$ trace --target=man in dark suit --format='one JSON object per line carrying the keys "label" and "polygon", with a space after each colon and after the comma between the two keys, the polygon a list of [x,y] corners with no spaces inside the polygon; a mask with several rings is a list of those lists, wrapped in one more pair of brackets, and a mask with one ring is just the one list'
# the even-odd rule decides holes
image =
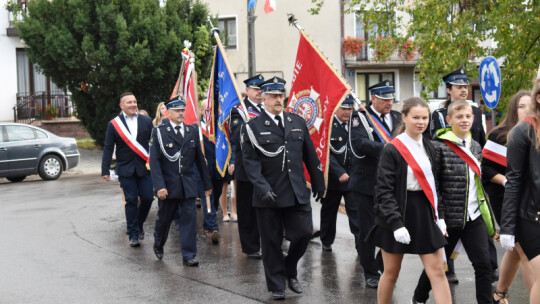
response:
{"label": "man in dark suit", "polygon": [[[375,216],[373,208],[375,180],[379,156],[385,144],[385,140],[391,138],[391,134],[401,125],[401,113],[392,110],[395,90],[391,81],[384,81],[369,87],[372,101],[366,106],[367,113],[363,111],[353,113],[351,128],[353,160],[349,185],[349,190],[353,191],[353,196],[359,211],[360,235],[360,241],[356,248],[360,257],[360,262],[363,267],[366,285],[371,288],[377,288],[380,276],[378,270],[382,268],[382,259],[379,252],[375,260],[375,246],[365,241],[367,234],[374,224]],[[359,115],[363,115],[369,123],[369,131],[365,128]]]}
{"label": "man in dark suit", "polygon": [[[257,117],[250,120],[242,131],[241,138],[244,163],[247,175],[254,187],[253,204],[256,210],[262,248],[262,256],[268,290],[272,292],[272,299],[285,299],[285,281],[293,292],[302,294],[302,288],[297,278],[297,263],[306,251],[312,232],[312,218],[310,200],[310,191],[307,187],[304,172],[304,163],[311,178],[311,186],[317,201],[322,197],[325,188],[321,165],[316,152],[304,119],[295,114],[283,112],[283,105],[285,89],[285,80],[274,77],[261,85],[265,110]],[[281,247],[284,229],[290,244],[287,257],[284,257]]]}
{"label": "man in dark suit", "polygon": [[345,206],[349,222],[350,229],[354,236],[357,244],[360,240],[357,204],[352,198],[352,193],[348,188],[350,170],[351,168],[351,155],[349,141],[349,123],[354,105],[354,98],[349,94],[336,111],[331,127],[329,175],[328,180],[328,188],[325,196],[322,200],[322,205],[320,213],[321,224],[320,235],[323,250],[328,251],[332,251],[332,245],[335,239],[337,214],[342,198],[345,198]]}
{"label": "man in dark suit", "polygon": [[232,154],[229,167],[229,174],[233,174],[236,181],[236,190],[238,225],[238,229],[243,253],[247,254],[247,258],[256,259],[261,259],[260,246],[260,240],[255,211],[252,205],[253,187],[248,178],[243,165],[242,153],[240,139],[240,129],[244,127],[244,123],[252,117],[258,117],[263,109],[261,90],[259,85],[264,82],[264,78],[260,74],[245,80],[246,88],[246,96],[244,103],[248,113],[243,110],[240,103],[236,104],[231,111],[230,122],[230,133],[232,137]]}
{"label": "man in dark suit", "polygon": [[[144,238],[143,225],[149,212],[153,198],[152,183],[150,173],[147,168],[149,142],[153,126],[152,121],[149,117],[138,114],[137,101],[133,93],[127,92],[120,95],[120,106],[122,113],[114,119],[110,121],[107,130],[102,161],[102,176],[105,180],[110,181],[110,165],[114,148],[116,145],[116,173],[119,177],[120,184],[124,192],[126,204],[125,209],[127,228],[131,248],[140,246],[139,240]],[[137,205],[140,197],[140,206]]]}
{"label": "man in dark suit", "polygon": [[178,208],[180,208],[180,239],[183,263],[188,266],[198,266],[199,262],[196,258],[196,210],[195,201],[197,197],[197,186],[193,164],[196,164],[204,185],[205,195],[210,195],[212,187],[199,139],[199,133],[196,126],[184,124],[185,101],[180,95],[166,102],[169,118],[169,122],[156,127],[152,134],[152,140],[150,148],[150,162],[153,184],[162,203],[159,209],[155,227],[155,235],[154,251],[158,259],[162,259],[164,255],[163,247],[167,239],[171,223]]}

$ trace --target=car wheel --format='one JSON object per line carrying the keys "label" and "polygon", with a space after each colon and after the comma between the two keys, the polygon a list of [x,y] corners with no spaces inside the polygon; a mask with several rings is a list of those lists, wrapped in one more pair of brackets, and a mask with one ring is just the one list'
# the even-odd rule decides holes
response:
{"label": "car wheel", "polygon": [[13,177],[7,177],[8,180],[12,182],[19,182],[23,181],[26,177],[27,176],[17,176]]}
{"label": "car wheel", "polygon": [[41,161],[39,165],[39,170],[38,170],[40,177],[44,180],[54,180],[58,178],[62,173],[63,168],[61,160],[55,155],[46,155]]}

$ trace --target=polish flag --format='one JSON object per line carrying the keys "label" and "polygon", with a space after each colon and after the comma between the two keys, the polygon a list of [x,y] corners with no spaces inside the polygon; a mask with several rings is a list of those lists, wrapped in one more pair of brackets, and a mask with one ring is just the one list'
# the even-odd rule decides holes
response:
{"label": "polish flag", "polygon": [[276,7],[276,5],[275,0],[266,0],[264,7],[264,12],[267,14],[272,12],[275,11]]}

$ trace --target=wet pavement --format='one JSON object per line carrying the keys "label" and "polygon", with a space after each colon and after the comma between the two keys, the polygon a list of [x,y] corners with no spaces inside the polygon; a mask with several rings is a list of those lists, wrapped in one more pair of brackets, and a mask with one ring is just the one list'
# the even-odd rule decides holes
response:
{"label": "wet pavement", "polygon": [[[99,177],[99,163],[102,152],[81,150],[81,166],[63,174],[58,180],[46,182],[33,175],[20,183],[12,183],[0,178],[0,229],[3,233],[0,254],[0,303],[244,303],[273,302],[266,288],[262,261],[247,259],[241,251],[236,223],[223,223],[218,213],[221,238],[220,244],[214,246],[202,233],[202,227],[198,232],[198,258],[201,263],[199,267],[191,268],[182,265],[178,231],[173,229],[165,247],[165,258],[161,261],[157,260],[152,249],[153,239],[152,234],[157,208],[155,201],[145,226],[146,236],[140,248],[129,248],[120,192],[118,183],[107,183]],[[305,255],[299,264],[299,278],[305,293],[298,295],[286,290],[287,299],[282,303],[376,303],[376,290],[366,287],[345,215],[339,213],[337,235],[332,252],[322,252],[319,239],[311,242]],[[406,255],[394,294],[394,303],[409,303],[422,266],[418,256]],[[474,274],[466,255],[462,253],[456,263],[456,271],[460,280],[459,285],[451,285],[454,303],[475,303]],[[519,274],[510,291],[509,303],[527,303],[528,295]],[[315,227],[319,222],[320,203],[313,203]],[[198,226],[202,225],[202,210],[198,208]],[[502,252],[497,244],[500,260]],[[288,244],[284,243],[284,251]]]}

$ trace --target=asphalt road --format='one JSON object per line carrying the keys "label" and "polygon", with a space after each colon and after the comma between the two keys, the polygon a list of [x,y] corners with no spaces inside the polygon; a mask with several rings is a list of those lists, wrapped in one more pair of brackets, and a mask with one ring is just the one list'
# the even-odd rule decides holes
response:
{"label": "asphalt road", "polygon": [[[0,227],[2,243],[0,251],[0,303],[245,303],[272,302],[266,288],[262,261],[247,260],[241,252],[236,223],[223,223],[218,215],[221,237],[220,245],[213,245],[199,233],[197,258],[201,261],[200,267],[194,268],[182,266],[178,231],[171,229],[171,235],[165,247],[165,258],[161,261],[157,260],[152,250],[152,234],[157,207],[155,201],[145,227],[146,237],[139,249],[129,247],[118,183],[107,183],[99,177],[99,161],[102,154],[98,151],[82,151],[81,166],[65,173],[58,180],[46,182],[34,176],[20,183],[12,183],[0,178]],[[337,237],[332,253],[323,252],[319,240],[313,240],[299,266],[299,279],[305,289],[301,296],[286,290],[287,300],[283,303],[376,303],[376,290],[366,287],[345,215],[339,213]],[[406,255],[394,294],[394,303],[410,303],[411,296],[422,267],[418,256]],[[464,252],[455,264],[460,283],[451,287],[455,303],[474,303],[474,272]],[[510,291],[509,303],[527,303],[529,298],[519,274]],[[318,227],[320,204],[313,203],[315,226]],[[200,228],[202,215],[198,210],[198,222]]]}

